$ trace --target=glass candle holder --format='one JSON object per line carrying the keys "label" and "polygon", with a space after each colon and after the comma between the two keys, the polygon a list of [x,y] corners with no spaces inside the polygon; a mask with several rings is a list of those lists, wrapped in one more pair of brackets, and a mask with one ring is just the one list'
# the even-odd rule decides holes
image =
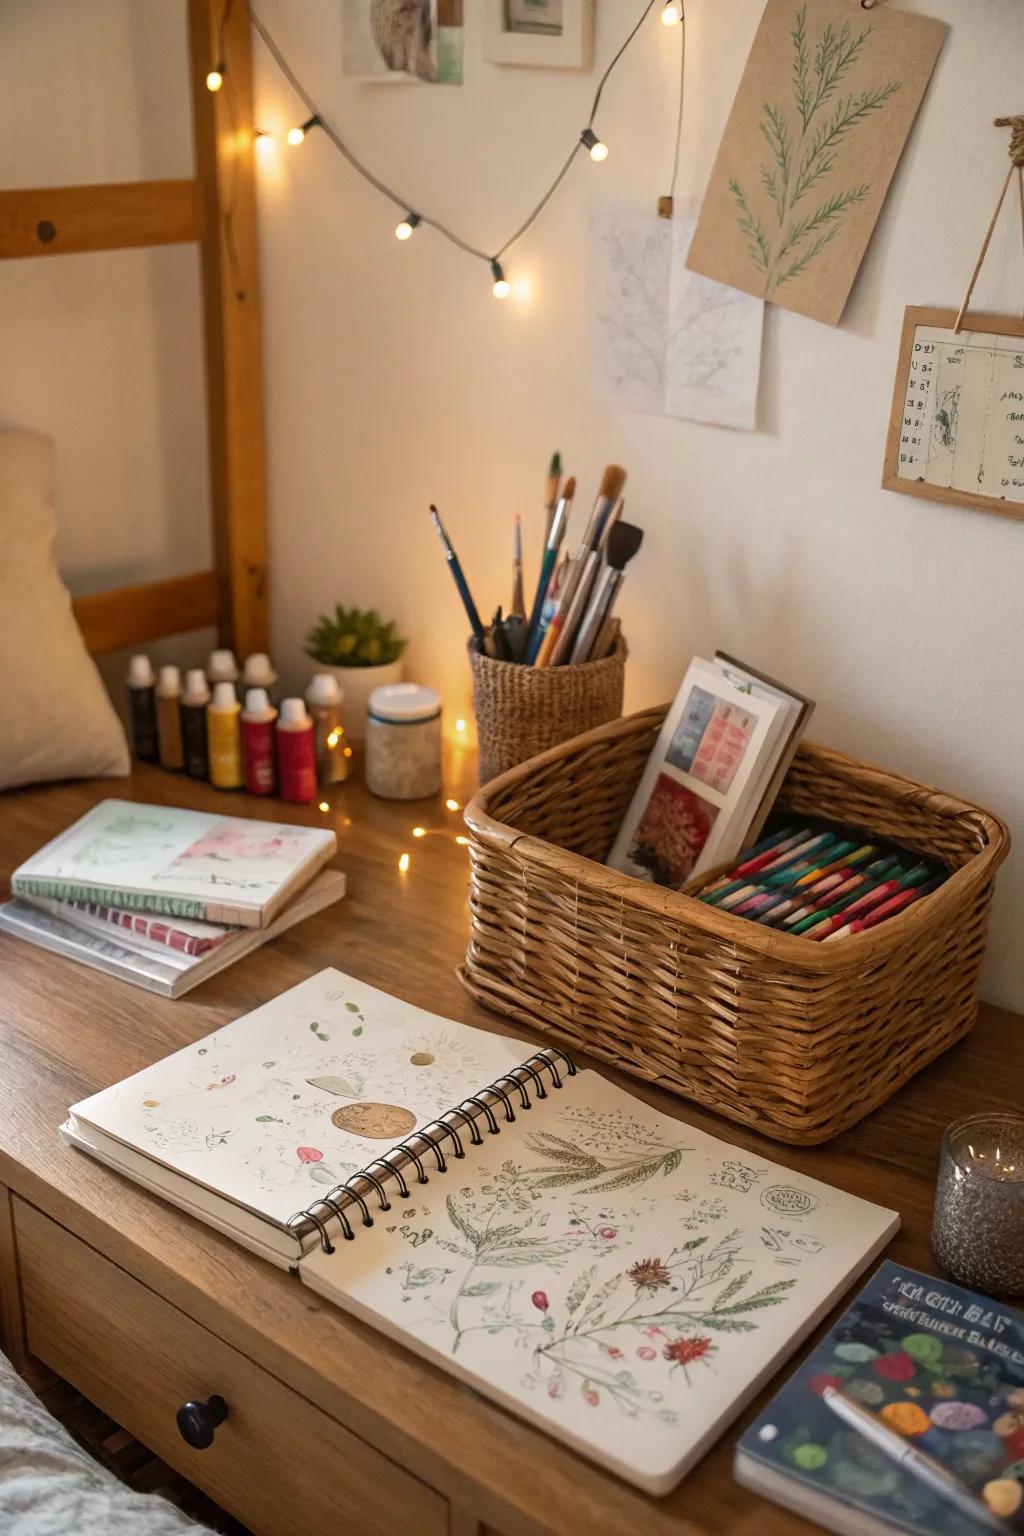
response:
{"label": "glass candle holder", "polygon": [[937,1262],[954,1281],[1000,1299],[1024,1294],[1024,1117],[1007,1111],[994,1111],[966,1117],[949,1125],[943,1134],[932,1234],[932,1252]]}

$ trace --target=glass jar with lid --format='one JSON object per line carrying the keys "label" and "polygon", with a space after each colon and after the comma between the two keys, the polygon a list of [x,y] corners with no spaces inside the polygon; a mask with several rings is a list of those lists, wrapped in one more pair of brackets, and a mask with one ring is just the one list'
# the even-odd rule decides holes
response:
{"label": "glass jar with lid", "polygon": [[410,683],[380,686],[370,695],[366,727],[366,783],[371,792],[383,798],[398,800],[416,800],[436,795],[441,787],[441,699],[436,690]]}

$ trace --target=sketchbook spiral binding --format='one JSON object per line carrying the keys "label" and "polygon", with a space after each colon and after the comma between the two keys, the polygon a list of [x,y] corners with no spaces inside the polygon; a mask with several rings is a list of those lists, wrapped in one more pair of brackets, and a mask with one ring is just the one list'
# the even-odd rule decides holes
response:
{"label": "sketchbook spiral binding", "polygon": [[541,1051],[400,1142],[382,1157],[374,1160],[287,1221],[287,1225],[301,1238],[316,1231],[325,1254],[335,1252],[327,1223],[336,1219],[345,1242],[354,1240],[355,1232],[346,1212],[358,1207],[362,1227],[374,1226],[369,1200],[376,1198],[380,1213],[391,1209],[384,1182],[394,1179],[401,1199],[410,1198],[404,1170],[415,1167],[417,1184],[429,1183],[422,1159],[432,1154],[439,1175],[449,1172],[442,1144],[445,1137],[451,1142],[451,1153],[457,1161],[466,1155],[461,1132],[468,1131],[471,1146],[484,1144],[478,1121],[485,1120],[489,1135],[501,1133],[495,1108],[502,1108],[506,1124],[516,1120],[512,1097],[518,1095],[520,1109],[531,1109],[530,1084],[538,1101],[548,1097],[543,1074],[546,1068],[553,1088],[560,1091],[563,1085],[558,1061],[563,1062],[567,1077],[576,1076],[577,1066],[565,1052],[552,1046]]}

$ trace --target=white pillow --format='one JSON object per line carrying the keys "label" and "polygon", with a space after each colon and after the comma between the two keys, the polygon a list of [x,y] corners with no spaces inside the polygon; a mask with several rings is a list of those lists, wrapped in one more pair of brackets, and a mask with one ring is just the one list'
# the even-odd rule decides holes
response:
{"label": "white pillow", "polygon": [[58,573],[54,558],[56,523],[52,492],[53,447],[42,435],[0,429],[0,789],[42,781],[80,777],[123,776],[131,770],[126,738],[72,613],[70,596]]}

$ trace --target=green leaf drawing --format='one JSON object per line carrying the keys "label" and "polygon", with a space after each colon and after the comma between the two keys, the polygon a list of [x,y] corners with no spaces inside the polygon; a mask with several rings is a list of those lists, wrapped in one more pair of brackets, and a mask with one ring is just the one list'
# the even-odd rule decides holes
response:
{"label": "green leaf drawing", "polygon": [[570,1316],[574,1315],[583,1301],[590,1287],[597,1268],[596,1264],[591,1266],[577,1277],[569,1291],[566,1300],[566,1311]]}
{"label": "green leaf drawing", "polygon": [[362,1085],[355,1085],[346,1078],[336,1075],[327,1075],[306,1080],[308,1085],[334,1095],[350,1098],[358,1098],[362,1091]]}
{"label": "green leaf drawing", "polygon": [[474,1249],[479,1248],[482,1240],[482,1235],[459,1208],[453,1195],[449,1195],[446,1202],[447,1213],[450,1220],[456,1228],[472,1245]]}
{"label": "green leaf drawing", "polygon": [[352,1035],[357,1038],[363,1034],[363,1025],[356,1025],[352,1030]]}
{"label": "green leaf drawing", "polygon": [[770,154],[758,167],[760,187],[772,210],[766,220],[749,192],[735,176],[728,183],[738,229],[745,238],[750,263],[765,277],[765,295],[770,298],[780,287],[804,274],[841,233],[847,213],[871,193],[871,183],[847,185],[831,192],[810,214],[797,209],[810,191],[835,169],[847,137],[874,114],[880,112],[902,85],[897,80],[840,95],[840,86],[862,54],[874,28],[870,24],[858,30],[848,21],[838,28],[829,21],[813,46],[808,34],[808,7],[806,0],[796,14],[790,36],[792,48],[792,118],[787,106],[765,100],[758,127]]}
{"label": "green leaf drawing", "polygon": [[352,1002],[345,1002],[346,1010],[352,1013],[358,1014],[360,1011],[359,1005]]}
{"label": "green leaf drawing", "polygon": [[338,1182],[337,1175],[320,1163],[308,1165],[309,1175],[313,1181],[322,1184],[330,1185]]}
{"label": "green leaf drawing", "polygon": [[549,1160],[549,1165],[526,1170],[523,1176],[537,1192],[574,1186],[587,1186],[587,1193],[608,1192],[627,1188],[656,1176],[659,1170],[666,1176],[680,1166],[684,1149],[661,1146],[652,1142],[646,1142],[614,1160],[604,1161],[571,1141],[548,1132],[539,1132],[526,1137],[529,1148]]}
{"label": "green leaf drawing", "polygon": [[503,1288],[500,1282],[481,1281],[462,1287],[459,1294],[464,1297],[481,1297],[495,1294]]}
{"label": "green leaf drawing", "polygon": [[284,1123],[279,1121],[279,1118],[271,1115],[260,1115],[255,1117],[256,1123]]}

